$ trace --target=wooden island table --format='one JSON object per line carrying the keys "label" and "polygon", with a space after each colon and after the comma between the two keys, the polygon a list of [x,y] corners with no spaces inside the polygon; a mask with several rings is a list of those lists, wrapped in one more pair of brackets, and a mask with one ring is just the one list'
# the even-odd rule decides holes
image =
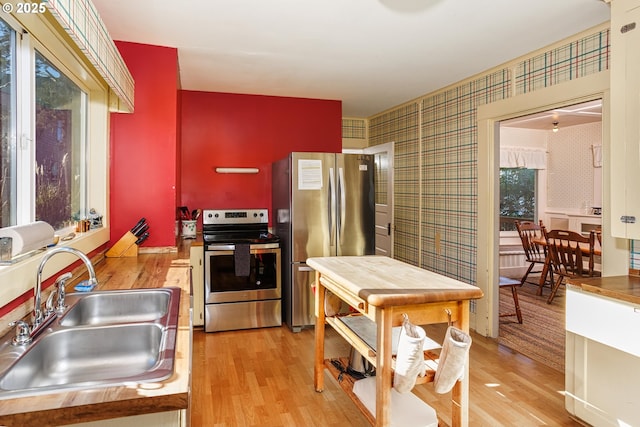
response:
{"label": "wooden island table", "polygon": [[[384,256],[348,256],[344,257],[316,257],[307,259],[307,264],[316,270],[316,304],[314,384],[317,392],[324,389],[324,369],[332,364],[324,358],[325,324],[329,324],[344,338],[376,367],[376,413],[374,419],[354,394],[347,392],[373,425],[390,426],[390,403],[393,373],[392,368],[392,328],[401,325],[405,312],[413,323],[420,325],[450,322],[459,329],[468,332],[469,324],[469,300],[481,298],[483,294],[479,288],[439,274]],[[363,340],[336,317],[325,316],[325,289],[329,291],[375,323],[376,333],[376,351],[372,350]],[[456,383],[452,391],[452,423],[455,427],[468,425],[468,360],[464,378]],[[426,377],[433,380],[432,373]]]}

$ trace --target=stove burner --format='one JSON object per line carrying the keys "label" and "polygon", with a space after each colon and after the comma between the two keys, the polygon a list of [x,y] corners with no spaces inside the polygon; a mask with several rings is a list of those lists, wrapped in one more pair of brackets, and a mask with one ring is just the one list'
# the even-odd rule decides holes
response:
{"label": "stove burner", "polygon": [[230,244],[239,243],[250,243],[254,244],[269,243],[276,243],[280,241],[279,237],[273,234],[267,232],[265,233],[261,233],[257,236],[245,236],[237,235],[233,236],[229,235],[203,234],[205,242],[210,243],[226,243]]}
{"label": "stove burner", "polygon": [[237,243],[262,244],[279,242],[279,237],[273,234],[268,231],[268,209],[250,209],[248,210],[207,210],[203,211],[203,240],[207,243],[232,244]]}

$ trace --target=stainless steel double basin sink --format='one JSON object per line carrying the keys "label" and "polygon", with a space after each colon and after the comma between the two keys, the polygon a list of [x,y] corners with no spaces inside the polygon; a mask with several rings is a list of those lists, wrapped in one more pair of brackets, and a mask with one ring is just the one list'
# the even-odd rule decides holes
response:
{"label": "stainless steel double basin sink", "polygon": [[8,334],[0,344],[0,399],[19,397],[53,391],[82,389],[139,382],[161,381],[171,376],[174,369],[180,295],[180,288],[155,288],[151,289],[118,290],[68,294],[66,299],[67,309],[28,345],[11,345],[12,334]]}

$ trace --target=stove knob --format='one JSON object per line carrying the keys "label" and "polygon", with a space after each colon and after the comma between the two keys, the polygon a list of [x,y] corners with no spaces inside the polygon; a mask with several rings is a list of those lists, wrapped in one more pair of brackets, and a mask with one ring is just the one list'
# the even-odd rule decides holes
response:
{"label": "stove knob", "polygon": [[219,216],[219,215],[217,212],[214,216],[216,217],[214,218],[218,218]]}

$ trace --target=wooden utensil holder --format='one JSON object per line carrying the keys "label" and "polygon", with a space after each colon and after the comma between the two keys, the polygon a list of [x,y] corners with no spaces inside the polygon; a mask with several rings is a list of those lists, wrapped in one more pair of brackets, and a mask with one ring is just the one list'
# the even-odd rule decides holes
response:
{"label": "wooden utensil holder", "polygon": [[106,257],[138,257],[138,245],[136,244],[137,238],[131,231],[127,231],[105,254]]}

